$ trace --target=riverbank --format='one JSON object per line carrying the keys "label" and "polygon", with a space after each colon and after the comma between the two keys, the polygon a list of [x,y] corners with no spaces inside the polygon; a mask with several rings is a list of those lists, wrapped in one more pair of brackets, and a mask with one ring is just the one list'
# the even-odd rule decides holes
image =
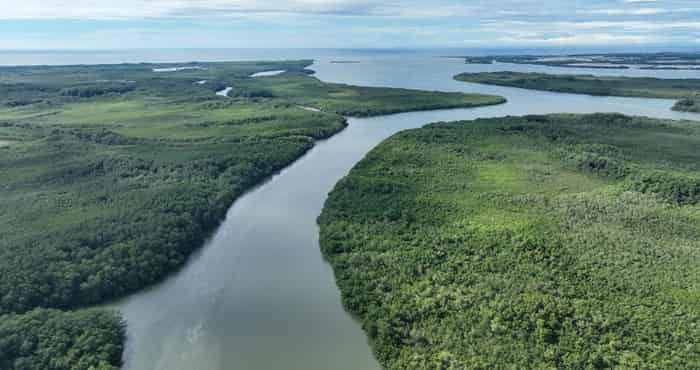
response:
{"label": "riverbank", "polygon": [[[342,114],[374,115],[434,107],[454,107],[501,103],[502,98],[477,95],[359,87],[323,83],[305,73],[308,61],[269,63],[197,63],[193,65],[132,65],[56,67],[15,67],[4,70],[0,100],[0,135],[20,143],[2,149],[6,155],[0,163],[5,179],[0,211],[2,239],[0,266],[5,273],[0,285],[0,314],[21,314],[37,307],[52,307],[64,310],[98,304],[134,292],[154,283],[181,267],[224,217],[230,204],[246,191],[288,165],[312,148],[315,142],[335,134],[347,126]],[[33,354],[51,349],[36,347],[27,353],[5,352],[14,356],[7,361],[29,363],[39,360]],[[255,72],[286,70],[277,77],[250,78]],[[226,100],[213,94],[228,85],[232,87]],[[323,113],[297,109],[297,105],[323,107]],[[131,83],[114,82],[117,75]],[[93,361],[78,356],[71,361]],[[25,196],[31,188],[32,197]],[[113,325],[119,318],[112,316]]]}
{"label": "riverbank", "polygon": [[443,367],[466,368],[497,368],[505,366],[536,368],[637,367],[652,363],[664,368],[695,367],[700,361],[692,342],[700,334],[692,323],[700,320],[697,304],[698,264],[694,251],[700,244],[697,228],[700,213],[697,194],[700,170],[696,148],[700,143],[700,131],[694,123],[629,117],[615,114],[512,117],[437,124],[398,133],[371,151],[332,191],[320,218],[322,251],[333,266],[346,308],[360,317],[378,359],[385,368],[428,369]]}
{"label": "riverbank", "polygon": [[521,88],[556,92],[584,94],[599,96],[643,97],[648,98],[671,99],[679,100],[672,109],[679,111],[692,112],[700,112],[700,79],[668,79],[575,75],[559,75],[536,73],[498,72],[490,73],[466,73],[458,74],[454,78],[459,81]]}

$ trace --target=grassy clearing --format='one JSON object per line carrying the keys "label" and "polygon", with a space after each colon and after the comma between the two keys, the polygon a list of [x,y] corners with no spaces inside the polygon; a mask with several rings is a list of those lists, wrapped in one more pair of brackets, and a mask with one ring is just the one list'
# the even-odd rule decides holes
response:
{"label": "grassy clearing", "polygon": [[639,97],[669,99],[679,99],[678,103],[672,108],[679,111],[700,112],[700,79],[669,79],[595,76],[589,75],[557,75],[537,73],[502,72],[495,72],[491,73],[465,73],[455,76],[456,80],[467,82],[487,84],[557,92],[607,96]]}
{"label": "grassy clearing", "polygon": [[594,368],[658,369],[695,368],[700,366],[700,253],[700,153],[700,128],[694,123],[598,114],[513,117],[437,124],[399,133],[378,146],[334,188],[320,218],[322,250],[334,268],[345,306],[360,318],[381,363],[388,369]]}
{"label": "grassy clearing", "polygon": [[[231,203],[244,192],[301,156],[319,139],[326,138],[345,128],[344,114],[369,115],[421,109],[462,107],[503,102],[499,97],[372,88],[325,84],[307,74],[308,60],[270,63],[198,63],[179,65],[134,65],[0,68],[0,142],[13,144],[0,147],[0,316],[0,331],[27,330],[25,338],[15,332],[11,341],[0,340],[0,366],[4,369],[87,369],[91,366],[117,366],[120,356],[94,357],[102,351],[122,353],[119,317],[105,312],[94,328],[87,326],[79,311],[68,311],[120,297],[157,282],[184,264],[190,254],[200,246],[207,235],[220,223]],[[88,346],[78,345],[73,359],[45,363],[51,357],[61,358],[77,335],[90,341],[102,330],[111,333],[107,344],[95,340]],[[273,70],[288,71],[276,77],[249,78],[252,73]],[[63,326],[75,325],[77,331],[57,330],[52,336],[49,323],[58,321]],[[214,95],[226,86],[234,87],[227,98]],[[156,68],[191,67],[174,72],[152,72]],[[296,107],[309,104],[324,109],[314,113]],[[37,307],[55,309],[49,313],[33,313]],[[46,325],[28,319],[39,314]],[[16,346],[24,340],[33,346]]]}

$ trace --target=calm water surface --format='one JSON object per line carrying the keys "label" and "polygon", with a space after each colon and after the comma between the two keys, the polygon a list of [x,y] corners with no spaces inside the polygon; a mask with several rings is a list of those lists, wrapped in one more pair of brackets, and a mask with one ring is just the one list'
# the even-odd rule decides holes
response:
{"label": "calm water surface", "polygon": [[508,98],[509,104],[484,108],[447,110],[401,114],[365,119],[350,119],[348,128],[332,138],[320,143],[305,156],[266,183],[239,199],[231,208],[225,221],[211,239],[185,268],[160,285],[124,300],[117,305],[128,322],[128,341],[125,355],[126,369],[137,370],[271,370],[280,369],[303,370],[373,370],[378,368],[360,326],[343,309],[332,271],[320,254],[316,221],[328,193],[342,176],[373,147],[387,137],[401,130],[419,127],[429,122],[536,113],[565,112],[612,112],[682,119],[700,119],[700,115],[686,114],[669,111],[673,101],[645,99],[596,97],[540,92],[456,82],[450,78],[458,72],[491,69],[531,70],[529,66],[507,65],[476,66],[464,64],[458,60],[422,56],[396,57],[355,55],[361,63],[345,64],[330,63],[332,56],[319,59],[313,68],[321,80],[373,86],[385,86],[498,94]]}

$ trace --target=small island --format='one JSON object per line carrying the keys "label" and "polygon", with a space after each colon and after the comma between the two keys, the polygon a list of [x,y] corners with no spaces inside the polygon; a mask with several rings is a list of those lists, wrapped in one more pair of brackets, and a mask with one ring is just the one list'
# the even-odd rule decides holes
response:
{"label": "small island", "polygon": [[643,368],[649,364],[667,369],[700,367],[700,354],[696,345],[700,333],[700,267],[700,231],[700,128],[696,123],[651,119],[614,114],[562,115],[511,117],[436,124],[398,133],[375,148],[332,191],[320,219],[322,250],[334,268],[345,306],[359,317],[381,364],[388,369],[544,369]]}
{"label": "small island", "polygon": [[674,105],[673,109],[679,111],[692,112],[696,113],[700,113],[700,92],[690,97],[687,97],[680,100]]}
{"label": "small island", "polygon": [[485,56],[473,56],[463,57],[467,64],[491,64],[495,62],[502,63],[525,64],[539,65],[553,67],[603,69],[635,69],[658,70],[700,70],[700,53],[665,52],[663,53],[622,53],[600,54],[574,54],[552,55],[507,55]]}
{"label": "small island", "polygon": [[691,112],[700,112],[700,79],[667,79],[640,77],[623,77],[580,75],[566,75],[535,73],[505,72],[487,72],[485,73],[463,73],[454,77],[459,81],[556,92],[584,94],[599,96],[612,96],[675,99],[680,100],[674,105],[673,110]]}

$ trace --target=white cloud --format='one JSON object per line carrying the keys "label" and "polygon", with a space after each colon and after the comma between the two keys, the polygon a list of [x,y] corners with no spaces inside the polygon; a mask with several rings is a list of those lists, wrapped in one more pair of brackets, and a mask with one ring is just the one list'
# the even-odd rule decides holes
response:
{"label": "white cloud", "polygon": [[661,4],[660,0],[620,0],[627,6],[615,7],[615,2],[620,5],[619,0],[611,0],[606,8],[602,2],[593,5],[583,0],[575,0],[566,4],[553,0],[495,0],[489,3],[481,2],[464,2],[456,0],[434,0],[429,2],[416,0],[213,0],[12,0],[0,0],[0,19],[134,19],[196,17],[226,17],[257,14],[290,14],[399,17],[410,18],[467,17],[506,17],[551,15],[565,17],[572,15],[571,9],[578,9],[574,13],[585,15],[626,16],[644,16],[700,10],[686,7],[687,0],[670,0],[663,7],[649,6],[641,8],[634,4],[654,3]]}
{"label": "white cloud", "polygon": [[536,38],[503,37],[498,40],[505,43],[516,44],[552,45],[586,45],[609,44],[646,44],[662,41],[659,37],[655,36],[635,35],[623,35],[599,33],[600,34],[581,34],[564,36],[560,36]]}
{"label": "white cloud", "polygon": [[264,1],[248,0],[130,0],[110,1],[74,0],[70,1],[56,0],[0,0],[0,18],[5,19],[117,19],[150,18],[236,15],[252,13],[291,13],[365,15],[380,14],[387,12],[391,5],[381,1],[371,0],[268,0]]}
{"label": "white cloud", "polygon": [[[253,44],[292,46],[318,45],[343,47],[351,43],[356,46],[456,45],[495,45],[499,43],[556,45],[571,44],[636,44],[656,42],[673,42],[694,43],[700,34],[700,0],[502,0],[480,1],[448,0],[137,0],[0,0],[0,23],[4,20],[113,20],[140,21],[97,26],[92,30],[81,27],[44,35],[45,41],[62,37],[81,47],[110,38],[98,36],[87,39],[85,35],[107,27],[115,28],[111,34],[119,34],[120,30],[131,29],[124,41],[124,47],[169,44],[199,46],[196,42],[175,33],[184,29],[189,33],[196,31],[199,36],[210,34],[213,26],[226,30],[238,26],[236,33],[224,38],[217,37],[207,42],[225,47]],[[27,27],[27,31],[3,32],[0,37],[22,45],[20,40],[42,40]],[[44,24],[60,25],[62,21],[48,22]],[[38,45],[39,41],[32,41],[27,44]],[[168,34],[169,28],[177,31]]]}
{"label": "white cloud", "polygon": [[584,21],[582,22],[554,22],[548,26],[560,27],[562,29],[568,29],[573,28],[585,30],[591,30],[612,29],[623,30],[627,32],[636,31],[641,32],[681,29],[700,30],[700,22],[696,21],[678,21],[674,22],[644,21]]}
{"label": "white cloud", "polygon": [[319,15],[360,16],[379,16],[413,18],[464,16],[480,14],[481,7],[465,5],[449,0],[445,0],[440,3],[428,3],[420,1],[380,0],[122,0],[118,1],[108,0],[0,0],[0,19],[90,19],[94,20],[168,18],[226,17],[259,14],[296,14]]}
{"label": "white cloud", "polygon": [[606,8],[608,9],[603,9],[583,10],[578,12],[585,14],[591,14],[614,15],[653,15],[658,14],[669,13],[671,10],[664,8]]}

